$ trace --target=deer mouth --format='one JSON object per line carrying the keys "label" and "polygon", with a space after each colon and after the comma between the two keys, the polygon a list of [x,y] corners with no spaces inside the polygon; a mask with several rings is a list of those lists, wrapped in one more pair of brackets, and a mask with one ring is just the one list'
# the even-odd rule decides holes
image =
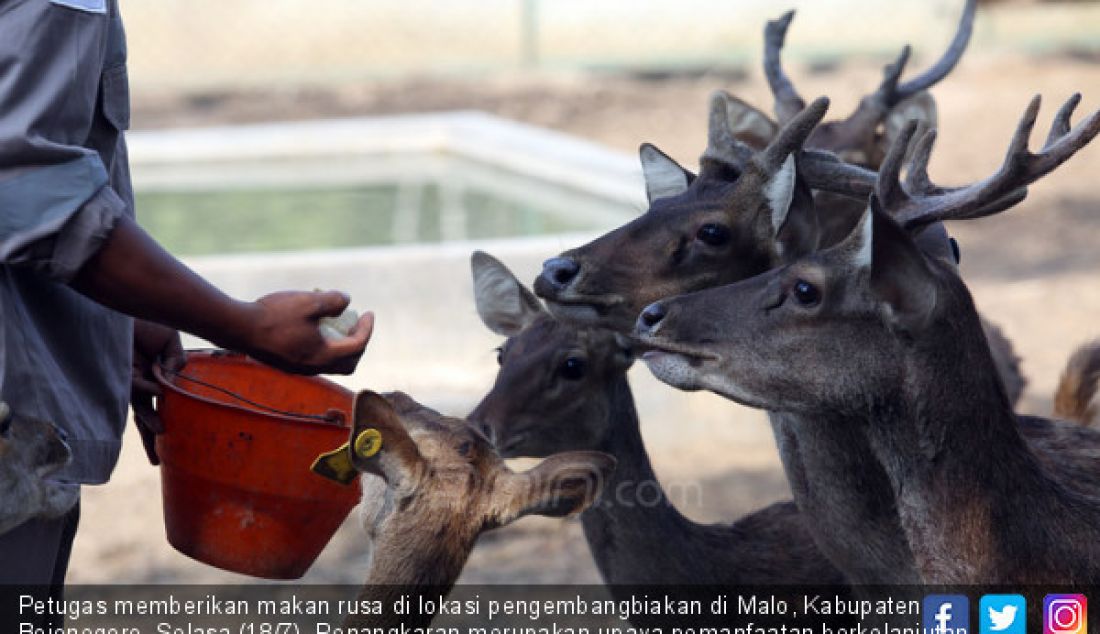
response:
{"label": "deer mouth", "polygon": [[704,361],[721,361],[721,356],[703,347],[676,342],[649,336],[633,337],[634,342],[643,353],[642,359],[651,359],[664,354],[673,354],[686,357],[695,366]]}
{"label": "deer mouth", "polygon": [[569,297],[546,297],[546,304],[553,315],[568,322],[572,322],[583,325],[620,325],[619,321],[624,328],[633,323],[633,316],[614,309],[625,307],[627,303],[618,295],[582,296],[574,295]]}
{"label": "deer mouth", "polygon": [[565,306],[581,306],[594,308],[600,311],[606,311],[625,303],[624,297],[616,294],[588,295],[572,293],[568,295],[556,294],[553,296],[543,296],[549,302]]}

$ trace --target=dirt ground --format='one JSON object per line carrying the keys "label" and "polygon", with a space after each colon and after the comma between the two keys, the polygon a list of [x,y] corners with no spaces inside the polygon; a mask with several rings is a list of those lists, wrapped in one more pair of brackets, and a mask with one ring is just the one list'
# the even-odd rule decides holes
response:
{"label": "dirt ground", "polygon": [[[721,87],[770,110],[766,87],[755,68],[739,73],[652,77],[613,75],[518,75],[462,80],[417,79],[361,85],[340,89],[163,96],[135,95],[134,124],[138,128],[474,109],[574,134],[633,154],[641,141],[652,141],[690,167],[705,146],[705,106],[709,92]],[[1095,189],[1100,166],[1100,148],[1089,147],[1054,174],[1034,186],[1029,200],[1008,214],[951,227],[963,249],[963,269],[985,314],[1003,326],[1017,347],[1030,382],[1022,410],[1046,414],[1058,372],[1073,346],[1098,334],[1100,250],[1100,194]],[[952,186],[989,174],[999,163],[1018,116],[1035,92],[1045,97],[1035,142],[1041,142],[1052,113],[1073,91],[1083,91],[1082,115],[1100,107],[1100,64],[1079,57],[1067,56],[970,58],[934,92],[939,102],[940,135],[931,170],[934,180]],[[148,582],[244,580],[188,561],[163,544],[156,473],[145,465],[136,437],[130,437],[122,464],[111,484],[85,491],[85,523],[78,540],[71,572],[71,581]],[[483,537],[463,579],[472,582],[594,582],[598,580],[576,521],[527,520]],[[722,474],[703,479],[705,506],[685,509],[691,516],[708,520],[732,520],[754,508],[786,496],[786,484],[774,458],[763,468],[730,452],[716,452],[705,472]],[[832,113],[846,113],[877,81],[879,69],[867,63],[816,70],[793,69],[797,85],[807,99],[823,93],[833,98]],[[340,533],[306,580],[353,583],[362,577],[362,552],[356,527],[348,525]],[[691,474],[675,457],[654,452],[659,473]]]}
{"label": "dirt ground", "polygon": [[[653,142],[688,167],[693,166],[706,143],[705,110],[709,93],[724,88],[770,113],[770,96],[759,72],[754,68],[715,73],[639,76],[616,74],[582,74],[496,75],[482,79],[407,79],[336,88],[181,95],[136,95],[134,110],[134,128],[174,127],[281,120],[384,115],[453,110],[478,110],[579,136],[633,154],[641,141]],[[932,164],[932,177],[944,184],[957,184],[989,174],[998,164],[1018,118],[1032,95],[1041,94],[1045,100],[1035,135],[1037,143],[1055,109],[1076,90],[1084,94],[1077,121],[1100,105],[1100,93],[1089,94],[1100,78],[1100,58],[1066,52],[1040,57],[1007,56],[969,57],[934,91],[939,107],[940,136]],[[1096,149],[1090,148],[1033,188],[1029,201],[1014,213],[956,229],[967,250],[966,274],[1015,279],[1075,268],[1095,268],[1095,214],[1089,212],[1096,197],[1091,177],[1100,163]],[[831,117],[851,112],[860,97],[876,85],[880,72],[877,66],[861,63],[791,71],[804,98],[826,95],[832,100]],[[1030,236],[1027,241],[1013,240],[1013,258],[989,253],[1019,234]],[[1044,207],[1043,214],[1019,213]]]}

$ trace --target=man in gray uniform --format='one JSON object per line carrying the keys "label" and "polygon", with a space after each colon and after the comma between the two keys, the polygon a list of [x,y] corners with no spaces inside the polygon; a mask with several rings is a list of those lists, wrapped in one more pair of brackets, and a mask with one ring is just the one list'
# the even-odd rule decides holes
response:
{"label": "man in gray uniform", "polygon": [[[340,293],[283,292],[250,303],[230,299],[168,254],[136,224],[123,132],[130,122],[125,40],[116,0],[6,0],[0,7],[0,396],[18,414],[52,421],[66,431],[75,459],[59,478],[74,485],[106,483],[119,455],[134,371],[135,396],[147,399],[149,363],[180,363],[178,328],[289,371],[308,373],[353,371],[372,331],[373,317],[366,314],[347,339],[328,343],[317,330],[317,320],[343,312],[349,299]],[[33,520],[0,537],[0,584],[37,584],[61,587],[79,512],[77,507],[68,517],[53,521]]]}

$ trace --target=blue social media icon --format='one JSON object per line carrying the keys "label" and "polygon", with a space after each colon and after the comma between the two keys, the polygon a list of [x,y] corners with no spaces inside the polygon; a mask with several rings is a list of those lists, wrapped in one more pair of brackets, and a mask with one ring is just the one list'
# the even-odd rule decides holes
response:
{"label": "blue social media icon", "polygon": [[1023,596],[1015,594],[999,594],[995,595],[985,595],[981,598],[979,606],[979,634],[1026,634],[1026,601]]}
{"label": "blue social media icon", "polygon": [[958,595],[929,595],[924,598],[922,606],[922,624],[925,634],[970,634],[969,601],[966,596]]}

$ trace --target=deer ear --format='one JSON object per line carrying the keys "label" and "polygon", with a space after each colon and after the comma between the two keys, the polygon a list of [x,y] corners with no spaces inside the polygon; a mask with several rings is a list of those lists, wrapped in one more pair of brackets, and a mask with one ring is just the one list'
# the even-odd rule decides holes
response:
{"label": "deer ear", "polygon": [[495,333],[507,337],[516,336],[545,311],[541,303],[511,272],[508,268],[495,258],[483,251],[474,251],[471,260],[475,301],[478,313],[484,324]]}
{"label": "deer ear", "polygon": [[392,488],[411,492],[426,466],[415,443],[409,435],[400,416],[387,399],[373,391],[362,391],[356,396],[353,411],[353,426],[349,446],[352,464],[360,471],[381,476]]}
{"label": "deer ear", "polygon": [[897,138],[911,121],[916,121],[918,125],[906,154],[907,160],[914,145],[924,134],[929,129],[937,127],[938,114],[935,100],[929,92],[922,91],[896,104],[887,114],[884,124],[884,133],[879,142],[880,156],[885,156]]}
{"label": "deer ear", "polygon": [[782,225],[776,232],[774,238],[778,254],[789,262],[816,250],[821,242],[822,228],[812,191],[801,179],[797,179],[786,219]]}
{"label": "deer ear", "polygon": [[787,219],[793,198],[796,184],[796,166],[793,154],[790,154],[784,161],[778,170],[769,177],[764,187],[764,191],[771,218],[772,235],[777,235]]}
{"label": "deer ear", "polygon": [[774,139],[780,127],[767,115],[758,109],[735,97],[728,96],[726,106],[730,133],[737,139],[757,150],[765,148]]}
{"label": "deer ear", "polygon": [[692,173],[682,167],[667,155],[650,143],[644,143],[640,146],[639,153],[648,199],[650,204],[659,199],[671,197],[685,192],[694,178]]}
{"label": "deer ear", "polygon": [[874,224],[872,206],[877,206],[877,201],[872,196],[872,201],[868,205],[848,234],[845,238],[829,249],[830,253],[836,253],[842,261],[846,263],[851,273],[870,269],[872,265],[873,234]]}
{"label": "deer ear", "polygon": [[[937,284],[925,256],[906,232],[898,224],[879,209],[877,198],[872,197],[872,204],[861,223],[861,231],[866,235],[870,226],[871,245],[869,250],[870,286],[872,293],[881,301],[887,319],[895,328],[911,334],[919,332],[931,322],[937,302]],[[869,256],[865,246],[858,257],[864,259]]]}
{"label": "deer ear", "polygon": [[505,525],[525,515],[534,514],[552,517],[562,517],[579,513],[589,507],[602,493],[604,484],[615,468],[616,460],[610,455],[593,451],[571,451],[552,455],[527,472],[502,474],[499,488],[494,493],[494,519],[498,525]]}

